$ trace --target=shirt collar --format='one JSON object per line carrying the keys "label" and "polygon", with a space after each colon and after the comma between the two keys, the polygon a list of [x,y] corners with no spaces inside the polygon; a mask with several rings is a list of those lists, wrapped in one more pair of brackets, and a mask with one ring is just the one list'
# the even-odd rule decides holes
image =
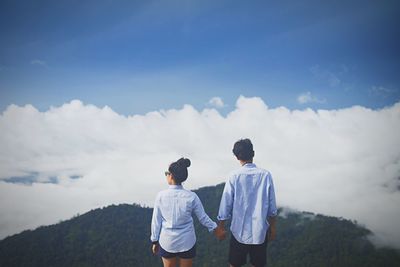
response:
{"label": "shirt collar", "polygon": [[181,185],[169,185],[169,188],[172,189],[181,189],[184,187]]}
{"label": "shirt collar", "polygon": [[247,163],[243,165],[243,167],[254,168],[257,166],[253,163]]}

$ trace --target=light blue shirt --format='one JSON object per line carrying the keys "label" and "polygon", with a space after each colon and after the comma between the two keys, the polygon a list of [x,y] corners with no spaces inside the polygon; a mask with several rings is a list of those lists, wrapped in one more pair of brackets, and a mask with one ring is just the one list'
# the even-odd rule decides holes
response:
{"label": "light blue shirt", "polygon": [[225,185],[221,200],[218,217],[218,220],[226,220],[231,219],[231,231],[236,240],[244,244],[261,244],[265,241],[266,235],[269,225],[267,218],[277,216],[277,211],[274,188],[271,174],[266,170],[258,168],[254,163],[247,163],[237,170],[231,173],[230,177]]}
{"label": "light blue shirt", "polygon": [[197,195],[193,192],[185,189],[180,185],[170,185],[168,189],[163,191],[159,192],[156,198],[154,206],[151,227],[151,241],[158,241],[163,249],[172,253],[183,252],[192,248],[196,244],[196,239],[192,216],[193,212],[197,217],[201,224],[208,228],[211,233],[217,226],[215,222],[211,220],[205,212],[202,204]]}

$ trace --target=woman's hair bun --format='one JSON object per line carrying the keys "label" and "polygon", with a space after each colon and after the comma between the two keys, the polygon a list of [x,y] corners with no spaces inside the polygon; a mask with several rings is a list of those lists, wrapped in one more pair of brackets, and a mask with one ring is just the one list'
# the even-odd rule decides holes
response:
{"label": "woman's hair bun", "polygon": [[187,168],[191,165],[191,161],[189,159],[185,158],[181,158],[176,162],[181,166]]}
{"label": "woman's hair bun", "polygon": [[191,164],[190,160],[186,158],[181,158],[177,161],[172,163],[171,164],[168,169],[171,173],[173,177],[174,180],[179,184],[180,184],[187,179],[188,175],[188,171],[187,169]]}

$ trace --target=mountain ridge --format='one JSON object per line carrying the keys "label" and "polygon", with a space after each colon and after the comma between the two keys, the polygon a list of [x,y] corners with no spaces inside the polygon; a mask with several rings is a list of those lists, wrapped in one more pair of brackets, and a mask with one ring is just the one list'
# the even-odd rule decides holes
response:
{"label": "mountain ridge", "polygon": [[[34,230],[29,230],[7,237],[0,241],[0,266],[158,266],[162,266],[160,258],[152,255],[150,248],[150,227],[152,208],[141,206],[137,204],[119,204],[96,209],[53,225],[41,226]],[[374,247],[368,238],[370,231],[350,220],[306,212],[294,212],[280,209],[277,227],[278,234],[276,241],[271,242],[268,246],[268,266],[399,266],[400,258],[400,252],[394,249]],[[224,241],[220,242],[194,219],[197,239],[197,254],[193,266],[212,267],[227,266],[227,258],[229,239]],[[206,211],[212,219],[216,218],[224,183],[218,185],[204,187],[194,190],[202,201]]]}

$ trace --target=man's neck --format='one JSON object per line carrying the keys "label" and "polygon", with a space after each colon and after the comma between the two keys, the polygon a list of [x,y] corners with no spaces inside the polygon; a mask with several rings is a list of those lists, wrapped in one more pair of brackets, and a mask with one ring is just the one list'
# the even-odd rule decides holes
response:
{"label": "man's neck", "polygon": [[248,163],[253,163],[253,161],[251,160],[246,161],[240,160],[239,161],[241,165],[242,166]]}

